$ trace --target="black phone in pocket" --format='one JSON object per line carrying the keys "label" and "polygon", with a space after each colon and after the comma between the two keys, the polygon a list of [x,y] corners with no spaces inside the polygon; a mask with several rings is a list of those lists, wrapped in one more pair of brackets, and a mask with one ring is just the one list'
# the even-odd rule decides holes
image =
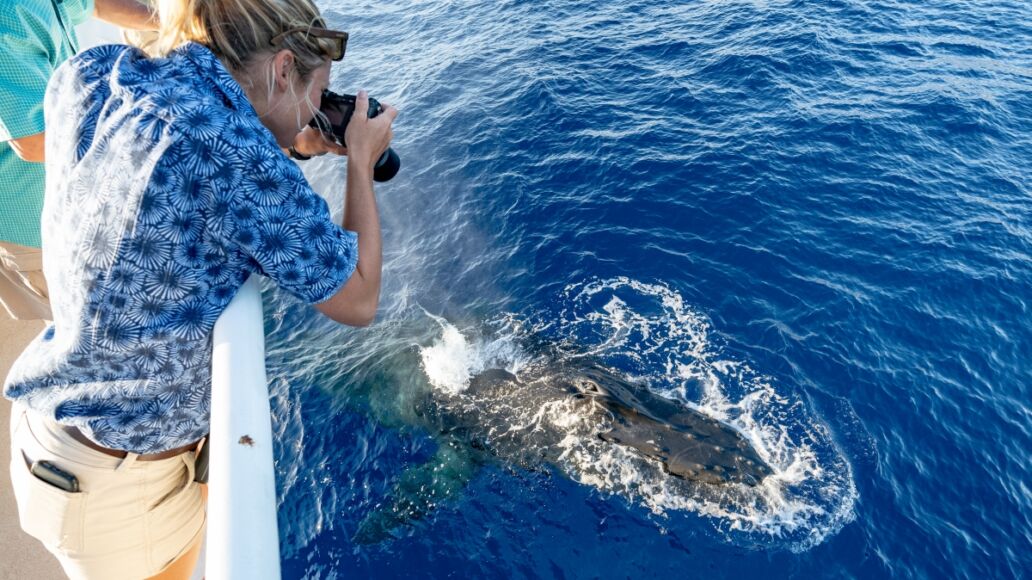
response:
{"label": "black phone in pocket", "polygon": [[70,493],[78,493],[80,490],[78,480],[76,476],[58,467],[49,461],[43,460],[38,460],[31,464],[30,471],[35,477],[53,486]]}

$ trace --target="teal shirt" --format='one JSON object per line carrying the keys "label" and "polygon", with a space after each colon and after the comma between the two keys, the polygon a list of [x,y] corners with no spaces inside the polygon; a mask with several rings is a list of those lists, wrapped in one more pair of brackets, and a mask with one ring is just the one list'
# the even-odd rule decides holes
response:
{"label": "teal shirt", "polygon": [[32,247],[41,247],[40,225],[44,188],[44,164],[22,161],[7,141],[33,135],[44,131],[43,101],[46,87],[52,73],[60,64],[75,54],[78,44],[74,26],[88,19],[93,14],[93,0],[1,0],[0,5],[0,240]]}

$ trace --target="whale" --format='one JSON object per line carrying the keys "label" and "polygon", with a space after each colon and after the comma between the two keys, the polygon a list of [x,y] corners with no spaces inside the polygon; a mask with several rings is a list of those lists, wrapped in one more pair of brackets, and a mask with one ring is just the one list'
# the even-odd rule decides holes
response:
{"label": "whale", "polygon": [[526,407],[540,407],[565,398],[572,402],[571,415],[598,416],[596,436],[603,441],[630,448],[660,463],[664,471],[672,476],[714,485],[733,483],[755,486],[773,472],[746,438],[735,429],[704,414],[631,383],[611,372],[596,367],[569,372],[551,373],[548,379],[522,380],[515,375],[502,369],[487,370],[472,378],[464,396],[470,404],[460,405],[438,404],[434,411],[442,415],[441,425],[462,425],[470,434],[479,431],[490,433],[475,440],[479,447],[511,462],[526,464],[531,460],[523,456],[532,448],[537,459],[554,464],[563,451],[555,444],[568,434],[561,427],[538,422],[532,432],[511,428],[512,405],[482,404],[488,401],[517,400]]}
{"label": "whale", "polygon": [[428,515],[446,499],[457,497],[482,467],[495,463],[533,471],[556,472],[578,479],[590,478],[591,461],[572,461],[573,454],[602,453],[611,446],[655,467],[668,477],[701,486],[757,486],[774,471],[746,436],[733,427],[679,401],[663,397],[603,366],[583,363],[525,369],[517,373],[498,368],[483,370],[470,377],[465,388],[454,392],[435,390],[412,406],[421,426],[438,440],[437,452],[425,463],[408,468],[397,479],[388,499],[362,519],[352,540],[361,544],[379,543],[403,533],[403,529]]}

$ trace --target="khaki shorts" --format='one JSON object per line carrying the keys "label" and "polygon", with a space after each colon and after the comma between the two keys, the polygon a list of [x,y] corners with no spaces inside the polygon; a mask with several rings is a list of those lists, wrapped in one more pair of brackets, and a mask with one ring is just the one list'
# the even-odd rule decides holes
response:
{"label": "khaki shorts", "polygon": [[[131,453],[124,459],[109,456],[79,443],[52,421],[15,403],[11,419],[12,460],[11,474],[22,529],[43,543],[58,559],[70,578],[139,580],[159,573],[191,548],[203,535],[206,517],[199,484],[193,481],[193,451],[160,461],[136,461],[137,455]],[[29,470],[29,464],[42,458],[77,477],[81,490],[77,493],[67,492],[37,478]]]}
{"label": "khaki shorts", "polygon": [[52,320],[47,284],[42,271],[42,255],[41,250],[0,241],[0,303],[11,318],[18,320]]}

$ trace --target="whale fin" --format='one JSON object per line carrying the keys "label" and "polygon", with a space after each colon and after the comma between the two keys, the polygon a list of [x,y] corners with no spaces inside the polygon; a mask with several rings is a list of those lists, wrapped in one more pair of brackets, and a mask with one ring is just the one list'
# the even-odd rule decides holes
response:
{"label": "whale fin", "polygon": [[427,462],[411,467],[401,474],[387,500],[364,517],[351,540],[357,544],[376,544],[402,536],[402,529],[428,516],[441,504],[459,496],[479,470],[483,463],[468,445],[453,437],[441,441],[436,452]]}

